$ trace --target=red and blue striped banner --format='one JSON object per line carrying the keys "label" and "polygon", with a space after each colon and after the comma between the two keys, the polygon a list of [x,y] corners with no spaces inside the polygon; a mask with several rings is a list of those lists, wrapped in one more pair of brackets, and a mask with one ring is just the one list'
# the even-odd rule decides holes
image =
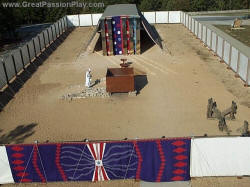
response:
{"label": "red and blue striped banner", "polygon": [[176,138],[174,139],[140,140],[132,141],[84,143],[70,143],[48,144],[34,144],[6,145],[6,149],[13,178],[16,183],[23,182],[39,182],[62,181],[99,181],[119,179],[134,179],[155,182],[180,181],[190,180],[189,168],[190,152],[190,138]]}

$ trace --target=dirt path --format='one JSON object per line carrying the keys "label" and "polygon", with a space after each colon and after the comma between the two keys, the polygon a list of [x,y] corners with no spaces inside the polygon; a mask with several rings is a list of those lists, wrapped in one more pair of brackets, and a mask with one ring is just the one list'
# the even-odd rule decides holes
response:
{"label": "dirt path", "polygon": [[[0,142],[5,143],[13,143],[32,142],[37,139],[42,142],[47,140],[51,142],[58,141],[82,140],[88,138],[93,140],[104,139],[143,138],[155,138],[163,136],[170,137],[202,135],[206,133],[210,135],[226,135],[218,130],[217,121],[206,119],[207,98],[213,97],[217,102],[219,108],[224,109],[230,106],[233,99],[238,103],[238,111],[235,121],[226,121],[233,134],[237,134],[236,129],[243,125],[244,120],[250,121],[249,96],[249,88],[244,88],[241,81],[234,78],[233,73],[227,70],[224,64],[220,64],[217,57],[213,56],[198,40],[181,25],[157,25],[156,27],[171,53],[166,55],[156,46],[149,49],[140,56],[127,56],[138,75],[146,73],[148,83],[143,79],[141,83],[142,88],[139,95],[135,97],[129,97],[125,94],[114,94],[111,98],[87,99],[68,101],[60,99],[62,95],[80,90],[78,85],[83,85],[85,80],[85,71],[90,67],[93,73],[93,80],[105,77],[106,67],[118,67],[122,56],[103,57],[100,52],[77,58],[82,48],[86,44],[94,29],[88,28],[77,28],[68,37],[27,82],[0,114]],[[120,186],[121,182],[113,183]],[[90,186],[99,186],[99,184],[94,184]],[[140,184],[131,182],[136,186]],[[133,186],[124,182],[128,186]]]}

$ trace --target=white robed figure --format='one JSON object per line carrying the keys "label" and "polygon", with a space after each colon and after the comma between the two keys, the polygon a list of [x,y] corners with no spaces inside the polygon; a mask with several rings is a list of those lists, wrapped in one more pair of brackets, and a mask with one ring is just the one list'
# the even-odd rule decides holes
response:
{"label": "white robed figure", "polygon": [[86,77],[85,86],[89,88],[91,85],[91,77],[92,77],[91,73],[91,69],[89,68],[87,72],[86,70]]}

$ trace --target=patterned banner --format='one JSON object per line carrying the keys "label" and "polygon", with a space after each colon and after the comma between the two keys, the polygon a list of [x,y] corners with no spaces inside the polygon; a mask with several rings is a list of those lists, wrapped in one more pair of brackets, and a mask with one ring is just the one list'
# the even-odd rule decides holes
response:
{"label": "patterned banner", "polygon": [[114,49],[114,53],[115,55],[119,55],[123,54],[123,39],[121,23],[121,17],[119,16],[115,16],[113,17],[112,18],[112,23],[113,35]]}
{"label": "patterned banner", "polygon": [[119,179],[135,179],[153,182],[182,181],[190,180],[189,172],[190,148],[190,139],[180,138],[176,139],[141,140],[135,141],[108,142],[92,143],[74,143],[52,144],[13,145],[7,145],[6,149],[14,181],[17,183],[22,182],[39,182],[62,181],[99,181]]}

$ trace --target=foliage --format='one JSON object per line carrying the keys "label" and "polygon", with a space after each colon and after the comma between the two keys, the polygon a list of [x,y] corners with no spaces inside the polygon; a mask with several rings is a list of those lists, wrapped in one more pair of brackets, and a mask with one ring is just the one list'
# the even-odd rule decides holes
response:
{"label": "foliage", "polygon": [[[91,3],[95,2],[96,3],[100,2],[104,3],[105,7],[88,7],[84,8],[72,7],[67,7],[59,8],[61,7],[51,8],[46,7],[40,8],[31,8],[33,7],[25,8],[4,8],[2,5],[3,2],[18,2],[22,4],[23,0],[0,0],[0,40],[2,35],[14,36],[15,29],[21,25],[32,24],[40,23],[53,22],[57,20],[61,17],[68,14],[93,13],[99,13],[104,11],[106,6],[113,4],[126,3],[132,3],[137,5],[141,11],[173,10],[194,11],[220,10],[239,9],[249,9],[250,0],[78,0],[78,2]],[[64,0],[49,0],[49,2],[68,2],[70,1]],[[40,0],[26,0],[26,2],[40,2]]]}

